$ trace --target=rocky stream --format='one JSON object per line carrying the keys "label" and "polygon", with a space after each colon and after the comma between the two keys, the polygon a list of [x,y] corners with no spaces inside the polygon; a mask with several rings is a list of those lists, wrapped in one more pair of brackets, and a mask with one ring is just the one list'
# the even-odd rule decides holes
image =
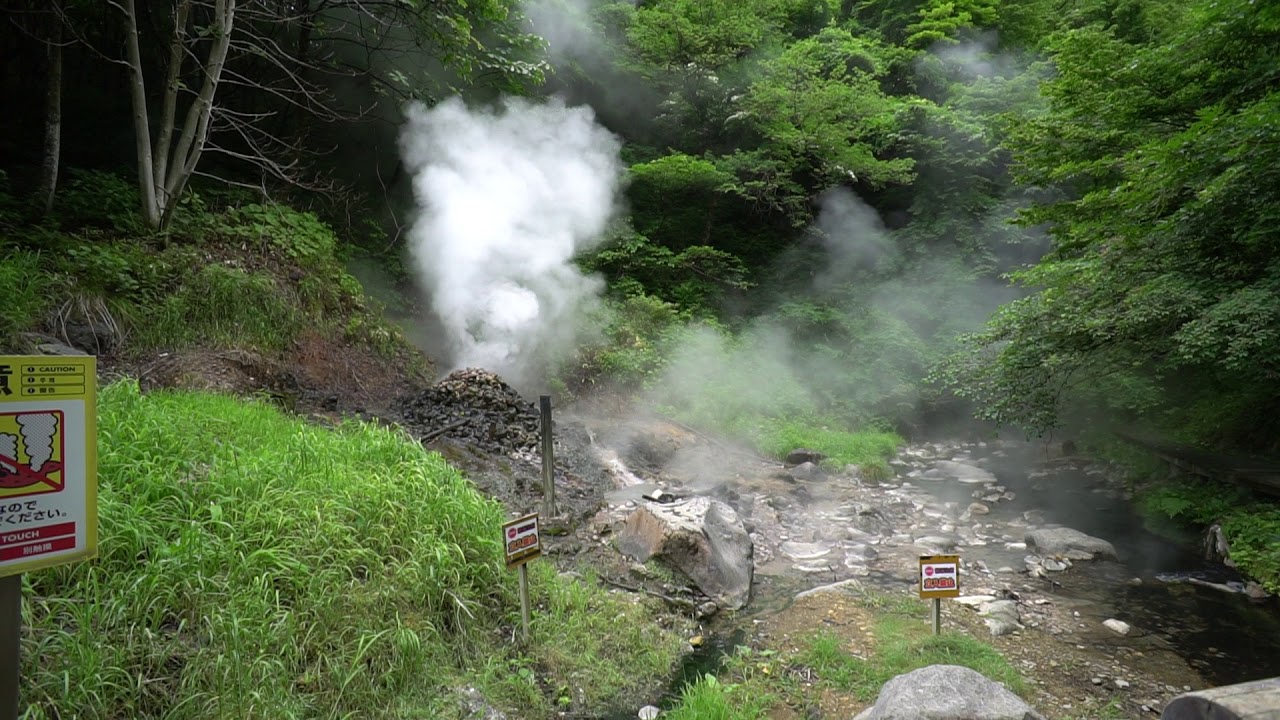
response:
{"label": "rocky stream", "polygon": [[[825,472],[814,453],[800,450],[782,464],[662,417],[585,413],[557,415],[555,448],[560,517],[548,518],[547,553],[563,567],[588,565],[619,592],[644,592],[665,598],[673,609],[702,623],[707,642],[691,654],[683,678],[741,643],[771,642],[841,613],[840,594],[823,591],[871,588],[905,595],[914,591],[921,554],[960,554],[962,598],[944,602],[943,624],[980,636],[998,648],[1037,688],[1035,705],[1049,717],[1079,717],[1116,700],[1128,717],[1157,717],[1164,705],[1181,692],[1280,675],[1280,603],[1197,549],[1177,546],[1146,531],[1133,509],[1125,479],[1119,470],[1039,444],[1007,440],[922,442],[901,448],[886,479],[875,481],[854,468]],[[503,500],[513,514],[539,508],[537,411],[493,375],[463,370],[402,404],[399,421],[463,467],[482,489]],[[672,578],[644,562],[654,555],[685,571]],[[921,600],[921,622],[927,622],[927,605]]]}

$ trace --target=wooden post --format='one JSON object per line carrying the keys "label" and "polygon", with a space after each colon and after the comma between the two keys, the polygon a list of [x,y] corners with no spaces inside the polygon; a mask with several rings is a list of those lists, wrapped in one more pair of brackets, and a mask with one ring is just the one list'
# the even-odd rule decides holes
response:
{"label": "wooden post", "polygon": [[527,564],[523,563],[518,567],[519,585],[519,590],[521,605],[522,633],[523,641],[527,644],[529,640],[530,632],[530,613],[528,587]]}
{"label": "wooden post", "polygon": [[932,598],[932,629],[934,635],[939,635],[941,631],[941,599],[937,598]]}
{"label": "wooden post", "polygon": [[22,586],[22,574],[16,574],[0,578],[0,720],[15,720],[19,718],[21,662]]}
{"label": "wooden post", "polygon": [[544,501],[544,513],[549,518],[554,518],[557,514],[554,479],[554,457],[551,397],[543,394],[540,398],[541,433],[542,474]]}

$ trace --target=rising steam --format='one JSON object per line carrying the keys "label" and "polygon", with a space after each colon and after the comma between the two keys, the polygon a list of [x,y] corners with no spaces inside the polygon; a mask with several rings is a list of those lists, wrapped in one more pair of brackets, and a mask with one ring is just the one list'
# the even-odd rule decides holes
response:
{"label": "rising steam", "polygon": [[52,441],[57,428],[57,417],[52,414],[22,414],[17,416],[17,421],[20,426],[24,444],[32,470],[39,472],[44,464],[52,457]]}
{"label": "rising steam", "polygon": [[442,349],[452,367],[480,366],[502,373],[515,383],[529,379],[544,360],[573,346],[581,313],[597,299],[603,283],[580,273],[571,261],[578,253],[597,244],[612,217],[621,176],[620,141],[597,125],[588,108],[570,108],[558,102],[540,105],[517,99],[506,100],[498,111],[471,110],[455,98],[431,108],[412,106],[400,142],[405,163],[414,175],[414,192],[421,212],[410,233],[416,268],[448,347]]}

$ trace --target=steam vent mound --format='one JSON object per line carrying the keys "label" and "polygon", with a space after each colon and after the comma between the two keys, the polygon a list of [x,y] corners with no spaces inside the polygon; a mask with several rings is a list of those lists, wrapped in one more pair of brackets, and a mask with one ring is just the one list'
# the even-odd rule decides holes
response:
{"label": "steam vent mound", "polygon": [[539,440],[539,416],[535,405],[526,401],[495,374],[481,369],[465,369],[454,372],[423,392],[400,400],[398,409],[407,428],[418,437],[439,435],[457,441],[466,442],[493,453],[536,452]]}

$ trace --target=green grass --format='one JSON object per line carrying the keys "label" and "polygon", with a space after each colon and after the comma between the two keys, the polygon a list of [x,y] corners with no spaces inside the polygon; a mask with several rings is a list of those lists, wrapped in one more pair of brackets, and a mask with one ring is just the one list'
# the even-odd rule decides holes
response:
{"label": "green grass", "polygon": [[760,449],[767,454],[780,458],[796,448],[811,448],[828,456],[823,463],[838,468],[851,464],[866,468],[884,469],[886,462],[904,441],[895,433],[872,430],[848,431],[833,423],[779,418],[765,418],[758,422],[751,433]]}
{"label": "green grass", "polygon": [[926,613],[924,604],[908,596],[868,593],[861,602],[875,613],[875,646],[867,657],[858,657],[844,648],[845,640],[825,630],[803,639],[799,651],[782,658],[769,651],[743,650],[728,663],[721,679],[687,686],[672,718],[760,718],[771,703],[781,700],[798,707],[812,702],[813,687],[801,686],[787,669],[808,668],[817,677],[814,686],[852,695],[866,704],[874,701],[885,683],[897,676],[931,665],[944,664],[966,666],[1001,684],[1016,694],[1025,695],[1029,690],[1023,678],[994,648],[966,635],[950,633],[934,636],[924,620]]}
{"label": "green grass", "polygon": [[254,347],[260,349],[283,349],[296,337],[303,324],[303,318],[296,301],[272,276],[209,264],[193,274],[178,288],[155,306],[145,309],[137,323],[136,340],[141,347],[176,348],[202,344]]}
{"label": "green grass", "polygon": [[515,575],[503,568],[497,531],[504,513],[440,458],[397,432],[352,422],[331,430],[306,424],[266,404],[201,393],[139,393],[135,382],[108,385],[100,394],[100,558],[28,575],[23,690],[30,720],[61,718],[449,718],[460,713],[452,690],[470,684],[526,719],[550,717],[559,697],[571,698],[578,687],[599,703],[665,676],[680,651],[680,638],[656,629],[649,608],[585,582],[561,579],[541,560],[530,573],[535,609],[534,640],[523,650],[512,641],[519,615]]}
{"label": "green grass", "polygon": [[705,675],[683,689],[679,705],[662,715],[668,720],[759,720],[766,717],[765,713],[774,698],[754,684],[724,684],[713,675]]}
{"label": "green grass", "polygon": [[874,701],[883,685],[894,677],[931,665],[944,664],[968,667],[1020,694],[1027,692],[1024,681],[1014,668],[993,648],[966,635],[950,633],[935,636],[918,621],[893,616],[880,619],[876,629],[877,645],[871,658],[865,659],[854,656],[843,649],[841,639],[829,633],[821,633],[811,638],[798,660],[814,669],[825,686],[852,693],[865,703]]}
{"label": "green grass", "polygon": [[40,271],[40,259],[37,254],[28,252],[9,252],[0,257],[0,285],[6,289],[0,297],[0,338],[7,338],[36,324],[52,309],[50,295],[54,281],[53,277]]}

